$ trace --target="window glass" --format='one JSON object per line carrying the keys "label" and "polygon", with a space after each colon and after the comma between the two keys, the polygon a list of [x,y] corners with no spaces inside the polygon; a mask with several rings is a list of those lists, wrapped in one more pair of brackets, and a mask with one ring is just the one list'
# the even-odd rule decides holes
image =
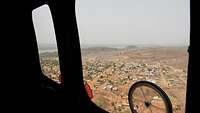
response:
{"label": "window glass", "polygon": [[84,79],[90,85],[93,90],[94,96],[91,100],[100,107],[112,113],[131,113],[128,101],[128,93],[130,86],[137,81],[144,80],[150,81],[156,84],[166,92],[172,102],[174,112],[179,113],[184,113],[186,89],[187,69],[188,57],[187,48],[189,44],[189,0],[78,0],[76,3],[76,13],[80,39],[81,44],[82,60]]}
{"label": "window glass", "polygon": [[59,61],[58,57],[57,44],[56,39],[53,22],[52,19],[51,12],[48,5],[44,5],[40,7],[33,10],[32,15],[34,27],[36,35],[37,42],[39,51],[40,63],[42,70],[42,71],[44,74],[46,76],[59,83],[60,83],[59,79],[60,73]]}

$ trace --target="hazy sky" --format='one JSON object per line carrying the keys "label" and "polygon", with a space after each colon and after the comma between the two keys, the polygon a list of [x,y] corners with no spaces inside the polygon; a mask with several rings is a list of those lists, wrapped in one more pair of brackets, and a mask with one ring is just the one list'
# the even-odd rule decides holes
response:
{"label": "hazy sky", "polygon": [[105,44],[109,43],[120,44],[151,44],[172,45],[181,44],[188,45],[189,41],[189,0],[76,0],[76,8],[77,20],[79,29],[79,33],[81,41],[81,43],[98,43]]}
{"label": "hazy sky", "polygon": [[[77,20],[79,31],[80,40],[81,44],[147,44],[170,45],[188,45],[189,41],[189,31],[190,27],[189,20],[189,0],[76,0],[76,10]],[[41,14],[35,13],[33,18],[38,19],[33,22],[39,27],[37,35],[40,39],[40,43],[51,43],[55,40],[53,30],[49,23],[52,19],[48,19],[48,14],[46,8],[41,8]]]}

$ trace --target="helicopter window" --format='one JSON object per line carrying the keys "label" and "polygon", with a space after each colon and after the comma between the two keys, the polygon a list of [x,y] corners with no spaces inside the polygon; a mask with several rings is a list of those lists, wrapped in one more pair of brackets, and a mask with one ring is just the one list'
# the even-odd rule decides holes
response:
{"label": "helicopter window", "polygon": [[82,63],[84,80],[90,85],[93,90],[94,96],[91,100],[102,108],[112,113],[120,112],[127,113],[131,113],[128,101],[128,93],[130,86],[137,81],[146,80],[154,83],[164,90],[169,97],[172,103],[174,112],[179,113],[184,113],[186,89],[188,55],[187,50],[189,43],[189,0],[112,0],[78,0],[76,3],[76,14],[80,40],[81,45]]}
{"label": "helicopter window", "polygon": [[54,27],[53,23],[50,9],[48,5],[44,5],[32,11],[32,16],[34,27],[36,33],[36,37],[38,46],[40,60],[40,64],[42,69],[43,74],[48,77],[57,82],[60,83],[59,78],[60,74],[59,59],[58,55],[56,38],[55,34]]}

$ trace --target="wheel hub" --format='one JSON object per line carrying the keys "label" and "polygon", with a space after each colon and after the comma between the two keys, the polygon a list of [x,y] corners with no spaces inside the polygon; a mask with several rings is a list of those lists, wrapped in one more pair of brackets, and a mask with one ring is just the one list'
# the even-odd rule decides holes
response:
{"label": "wheel hub", "polygon": [[148,107],[152,104],[150,102],[146,101],[144,103],[146,107]]}

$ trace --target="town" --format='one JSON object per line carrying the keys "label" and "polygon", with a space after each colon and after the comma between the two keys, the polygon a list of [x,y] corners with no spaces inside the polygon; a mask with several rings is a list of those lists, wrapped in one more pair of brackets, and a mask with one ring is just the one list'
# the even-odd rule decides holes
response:
{"label": "town", "polygon": [[[90,85],[92,89],[95,97],[91,99],[95,104],[111,113],[131,113],[128,101],[128,92],[131,85],[137,81],[146,80],[154,83],[160,87],[166,92],[170,99],[173,105],[173,111],[176,113],[182,113],[184,112],[187,75],[187,63],[188,59],[187,51],[186,47],[146,47],[138,48],[134,46],[130,47],[120,49],[103,47],[83,48],[81,49],[82,55],[82,60],[83,76],[85,81]],[[55,53],[42,53],[41,61],[42,69],[45,75],[59,83],[59,78],[58,80],[60,74],[59,70],[58,59]]]}

